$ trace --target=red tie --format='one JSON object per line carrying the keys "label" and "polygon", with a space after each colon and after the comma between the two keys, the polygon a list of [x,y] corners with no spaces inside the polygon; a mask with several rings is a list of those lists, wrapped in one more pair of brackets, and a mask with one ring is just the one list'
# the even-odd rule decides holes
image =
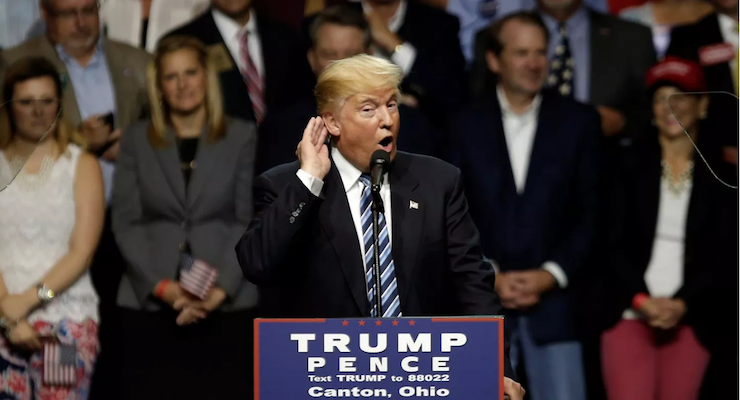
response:
{"label": "red tie", "polygon": [[265,114],[266,108],[264,101],[264,93],[263,82],[249,54],[248,39],[248,33],[245,31],[241,38],[240,44],[241,48],[242,67],[240,71],[247,86],[249,95],[256,120],[258,124],[262,122]]}

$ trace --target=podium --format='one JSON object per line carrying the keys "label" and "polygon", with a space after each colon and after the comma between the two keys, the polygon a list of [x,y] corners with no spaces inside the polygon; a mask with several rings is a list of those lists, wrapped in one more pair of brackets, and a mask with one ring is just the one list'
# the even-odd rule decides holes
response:
{"label": "podium", "polygon": [[504,343],[502,317],[463,317],[415,318],[402,318],[326,319],[257,319],[254,323],[254,382],[255,400],[296,400],[321,398],[414,399],[442,398],[456,400],[485,399],[503,399]]}

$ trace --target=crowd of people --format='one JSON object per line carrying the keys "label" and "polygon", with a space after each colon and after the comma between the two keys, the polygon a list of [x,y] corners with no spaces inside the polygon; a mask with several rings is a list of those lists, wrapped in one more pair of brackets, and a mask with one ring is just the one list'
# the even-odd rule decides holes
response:
{"label": "crowd of people", "polygon": [[[457,177],[430,161],[428,173],[450,188],[451,198],[428,200],[460,211],[460,227],[471,217],[477,242],[446,243],[437,221],[413,220],[389,227],[417,232],[402,242],[425,240],[423,293],[399,292],[402,315],[455,315],[454,297],[445,292],[444,246],[480,247],[503,307],[513,372],[531,400],[690,400],[738,397],[738,230],[737,225],[738,87],[738,0],[649,0],[616,11],[604,0],[442,0],[282,1],[214,0],[183,1],[168,21],[149,22],[150,15],[160,15],[167,0],[21,0],[15,15],[4,2],[5,17],[19,16],[0,30],[0,322],[0,399],[252,399],[254,317],[370,317],[351,303],[317,316],[332,284],[301,272],[334,268],[334,263],[308,261],[301,251],[314,252],[329,260],[344,246],[352,253],[354,229],[325,233],[337,243],[263,235],[280,214],[295,220],[314,197],[347,209],[335,195],[328,170],[311,174],[294,162],[311,129],[337,141],[343,125],[384,114],[399,133],[390,139],[400,151],[434,157],[454,166]],[[382,102],[352,104],[356,119],[320,118],[335,99],[315,85],[334,61],[371,55],[397,67],[400,92],[378,94]],[[52,384],[43,373],[43,347],[50,339],[75,349],[73,384]],[[179,281],[194,260],[219,271],[213,287],[201,298],[185,290]],[[361,177],[351,164],[352,158],[334,148],[328,152],[344,182],[347,199],[360,201]],[[367,81],[360,63],[354,72],[363,78],[341,90],[359,92]],[[400,246],[392,251],[399,265],[416,261]],[[362,148],[365,138],[342,138]],[[111,13],[129,6],[136,13]],[[409,182],[390,182],[399,191]],[[332,280],[344,279],[338,266]],[[310,224],[312,236],[323,229]],[[137,21],[114,21],[122,15]]]}

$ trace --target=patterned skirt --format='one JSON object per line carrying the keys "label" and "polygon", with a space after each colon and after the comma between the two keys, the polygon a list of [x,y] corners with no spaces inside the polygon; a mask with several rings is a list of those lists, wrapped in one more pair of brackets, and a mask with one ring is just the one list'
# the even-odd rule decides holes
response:
{"label": "patterned skirt", "polygon": [[99,350],[98,339],[98,325],[90,319],[80,323],[63,320],[54,325],[40,320],[32,324],[35,331],[40,335],[55,335],[61,344],[76,346],[76,386],[46,386],[42,380],[44,364],[42,351],[31,353],[12,347],[5,337],[0,334],[0,400],[10,399],[15,400],[87,400],[95,362]]}

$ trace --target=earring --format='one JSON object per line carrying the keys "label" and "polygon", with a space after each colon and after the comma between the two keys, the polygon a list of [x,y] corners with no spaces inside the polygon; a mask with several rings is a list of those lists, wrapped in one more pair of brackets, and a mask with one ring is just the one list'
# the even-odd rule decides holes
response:
{"label": "earring", "polygon": [[704,120],[705,119],[707,118],[707,110],[702,110],[700,113],[700,119]]}

